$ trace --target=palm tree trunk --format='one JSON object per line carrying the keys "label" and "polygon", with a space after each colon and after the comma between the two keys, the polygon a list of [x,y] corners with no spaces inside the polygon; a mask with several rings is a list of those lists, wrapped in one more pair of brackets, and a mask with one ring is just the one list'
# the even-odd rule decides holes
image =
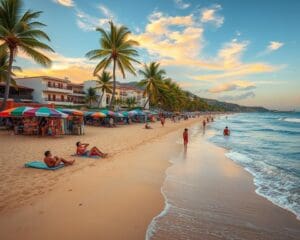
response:
{"label": "palm tree trunk", "polygon": [[5,91],[3,100],[2,105],[0,109],[0,111],[4,110],[6,107],[7,100],[9,96],[10,84],[11,83],[12,69],[14,50],[11,47],[9,50],[9,60],[8,73],[7,73],[8,75],[6,81]]}
{"label": "palm tree trunk", "polygon": [[114,58],[113,63],[113,88],[112,97],[110,103],[109,108],[112,109],[112,107],[114,100],[115,96],[116,84],[115,69],[116,71],[116,61]]}
{"label": "palm tree trunk", "polygon": [[143,108],[145,109],[146,106],[150,99],[150,93],[149,96],[146,102],[145,103]]}
{"label": "palm tree trunk", "polygon": [[102,103],[103,95],[104,97],[104,92],[102,92],[102,94],[99,100],[98,104],[98,108],[100,108],[100,104]]}

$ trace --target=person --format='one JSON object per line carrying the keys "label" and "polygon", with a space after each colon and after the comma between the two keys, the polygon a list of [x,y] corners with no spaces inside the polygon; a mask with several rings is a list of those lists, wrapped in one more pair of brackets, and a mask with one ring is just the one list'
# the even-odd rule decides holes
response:
{"label": "person", "polygon": [[115,125],[114,124],[114,120],[111,116],[109,119],[109,127],[114,127]]}
{"label": "person", "polygon": [[44,153],[45,156],[44,159],[45,164],[50,168],[56,167],[57,166],[61,164],[61,162],[65,164],[66,165],[73,165],[75,161],[76,160],[73,160],[69,161],[63,158],[58,157],[56,156],[52,157],[52,155],[50,151],[49,150]]}
{"label": "person", "polygon": [[165,120],[164,116],[163,115],[160,120],[161,120],[161,124],[164,128]]}
{"label": "person", "polygon": [[145,129],[151,129],[153,128],[149,125],[148,121],[145,125]]}
{"label": "person", "polygon": [[226,126],[223,132],[223,135],[226,136],[230,136],[230,131],[227,126]]}
{"label": "person", "polygon": [[183,134],[184,147],[187,147],[188,141],[188,130],[189,129],[185,128]]}
{"label": "person", "polygon": [[87,147],[90,145],[86,143],[77,142],[76,145],[77,149],[76,150],[76,154],[82,156],[95,156],[106,157],[107,155],[107,153],[104,153],[100,151],[97,147],[93,147],[89,150],[87,150]]}
{"label": "person", "polygon": [[206,126],[206,123],[205,118],[202,123],[203,125],[204,130]]}

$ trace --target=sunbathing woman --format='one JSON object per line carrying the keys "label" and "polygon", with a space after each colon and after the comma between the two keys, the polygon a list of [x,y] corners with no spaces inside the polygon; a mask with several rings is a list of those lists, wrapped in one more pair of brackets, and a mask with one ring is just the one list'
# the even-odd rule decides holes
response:
{"label": "sunbathing woman", "polygon": [[44,161],[46,165],[50,168],[55,167],[61,164],[61,162],[65,164],[66,165],[72,165],[75,161],[76,160],[69,161],[62,158],[56,156],[52,157],[52,155],[50,151],[46,151],[44,154],[45,156]]}
{"label": "sunbathing woman", "polygon": [[76,144],[77,149],[76,150],[76,154],[82,156],[95,156],[106,157],[107,155],[107,153],[104,153],[100,151],[97,147],[93,147],[89,150],[87,150],[87,147],[90,145],[86,143],[82,143],[78,142]]}

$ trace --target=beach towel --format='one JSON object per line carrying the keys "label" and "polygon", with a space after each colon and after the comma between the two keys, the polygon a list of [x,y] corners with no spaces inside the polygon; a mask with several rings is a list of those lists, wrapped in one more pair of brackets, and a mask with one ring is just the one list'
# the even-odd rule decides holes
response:
{"label": "beach towel", "polygon": [[34,168],[46,170],[56,170],[61,168],[64,167],[64,164],[62,163],[59,165],[55,167],[51,167],[51,168],[47,166],[44,162],[38,161],[34,161],[26,163],[25,162],[25,167],[30,168]]}
{"label": "beach towel", "polygon": [[76,157],[89,158],[98,159],[102,158],[99,156],[93,156],[83,155],[73,154],[71,156]]}

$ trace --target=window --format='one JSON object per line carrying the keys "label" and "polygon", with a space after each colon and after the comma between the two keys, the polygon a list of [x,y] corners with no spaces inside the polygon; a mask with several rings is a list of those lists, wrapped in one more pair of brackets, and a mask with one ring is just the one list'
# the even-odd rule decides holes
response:
{"label": "window", "polygon": [[51,96],[52,95],[48,94],[48,101],[51,101]]}
{"label": "window", "polygon": [[48,87],[51,87],[52,86],[51,82],[48,82]]}
{"label": "window", "polygon": [[64,95],[61,95],[61,101],[64,102]]}
{"label": "window", "polygon": [[52,97],[54,102],[55,100],[56,102],[56,95],[54,95]]}

